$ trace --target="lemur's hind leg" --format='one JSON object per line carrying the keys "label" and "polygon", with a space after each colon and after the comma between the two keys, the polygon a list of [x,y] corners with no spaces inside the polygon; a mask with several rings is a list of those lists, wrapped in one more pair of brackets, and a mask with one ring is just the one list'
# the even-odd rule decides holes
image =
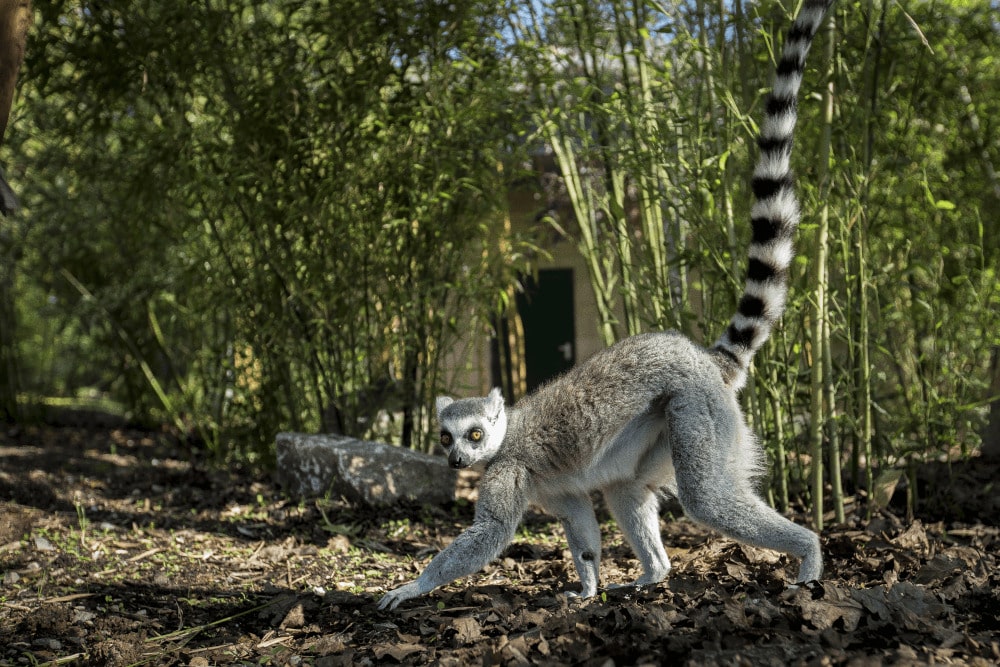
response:
{"label": "lemur's hind leg", "polygon": [[663,546],[659,517],[659,500],[656,494],[642,482],[626,482],[607,487],[603,490],[609,510],[616,520],[643,567],[643,574],[632,585],[640,586],[658,583],[668,575],[671,565],[667,554]]}
{"label": "lemur's hind leg", "polygon": [[754,491],[753,475],[756,444],[751,441],[735,398],[709,386],[696,389],[674,398],[667,408],[668,428],[676,474],[679,501],[690,518],[742,542],[790,554],[802,560],[797,582],[817,580],[823,572],[819,538],[814,532],[790,521],[764,502]]}
{"label": "lemur's hind leg", "polygon": [[[599,582],[599,570],[601,554],[600,529],[597,521],[592,502],[587,494],[567,495],[545,500],[544,504],[547,510],[561,521],[582,585],[579,597],[590,597],[596,594]],[[575,596],[571,591],[568,595]]]}

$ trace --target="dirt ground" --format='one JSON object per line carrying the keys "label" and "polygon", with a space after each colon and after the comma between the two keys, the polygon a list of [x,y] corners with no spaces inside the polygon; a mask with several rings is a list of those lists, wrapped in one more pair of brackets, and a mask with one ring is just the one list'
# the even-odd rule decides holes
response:
{"label": "dirt ground", "polygon": [[[396,612],[378,612],[375,602],[386,589],[415,577],[429,558],[472,521],[472,504],[460,500],[446,508],[398,508],[374,515],[339,502],[285,499],[266,476],[208,466],[169,435],[118,428],[24,427],[0,433],[0,665],[73,664],[114,665],[369,665],[398,664],[760,665],[997,664],[1000,660],[1000,594],[997,469],[975,459],[965,467],[939,466],[921,472],[922,509],[911,523],[884,511],[868,524],[856,517],[823,532],[826,568],[823,584],[794,590],[784,584],[797,565],[770,552],[741,546],[664,514],[664,537],[675,567],[667,583],[648,589],[616,589],[582,603],[562,595],[578,585],[558,524],[532,514],[504,556],[482,573],[401,605]],[[604,521],[603,583],[625,583],[635,578],[637,564],[609,519]]]}

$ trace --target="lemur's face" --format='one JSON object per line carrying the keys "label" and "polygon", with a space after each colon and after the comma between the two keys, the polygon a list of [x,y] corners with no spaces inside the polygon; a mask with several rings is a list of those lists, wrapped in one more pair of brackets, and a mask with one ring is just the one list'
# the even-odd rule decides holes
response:
{"label": "lemur's face", "polygon": [[456,400],[443,396],[436,399],[436,407],[440,429],[440,441],[448,456],[450,466],[457,469],[486,464],[496,455],[499,450],[506,432],[507,422],[503,399],[499,388],[494,388],[488,396]]}

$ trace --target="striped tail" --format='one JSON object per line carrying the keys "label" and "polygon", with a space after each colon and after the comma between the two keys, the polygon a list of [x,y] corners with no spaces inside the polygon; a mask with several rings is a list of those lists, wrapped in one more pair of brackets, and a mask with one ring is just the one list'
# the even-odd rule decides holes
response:
{"label": "striped tail", "polygon": [[793,257],[793,236],[799,222],[799,205],[794,189],[790,166],[793,136],[797,118],[797,97],[809,48],[827,10],[835,0],[806,0],[788,33],[776,71],[773,88],[766,101],[765,112],[758,143],[761,152],[751,182],[756,200],[751,210],[752,238],[748,252],[749,258],[745,290],[729,326],[712,348],[720,359],[729,384],[738,390],[744,385],[752,357],[768,338],[772,328],[784,311],[787,292],[788,269]]}

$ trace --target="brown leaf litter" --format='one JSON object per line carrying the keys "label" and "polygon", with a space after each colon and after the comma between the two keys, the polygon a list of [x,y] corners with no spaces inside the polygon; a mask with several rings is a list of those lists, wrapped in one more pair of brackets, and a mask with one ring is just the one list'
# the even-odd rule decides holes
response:
{"label": "brown leaf litter", "polygon": [[[578,602],[562,594],[579,585],[559,525],[535,513],[503,556],[481,573],[404,604],[395,613],[379,612],[374,602],[389,588],[416,576],[432,555],[472,521],[472,504],[465,499],[445,508],[402,508],[371,515],[336,501],[305,502],[283,498],[268,479],[238,468],[211,467],[167,433],[79,428],[30,428],[0,436],[0,666],[28,664],[157,665],[271,664],[280,665],[484,664],[489,665],[755,665],[997,664],[1000,660],[1000,612],[996,469],[979,459],[920,472],[933,490],[910,522],[899,519],[895,505],[865,522],[860,503],[847,523],[823,531],[826,571],[823,582],[790,590],[786,585],[797,565],[779,554],[736,544],[682,520],[663,519],[663,534],[675,568],[667,582],[656,587],[607,589],[594,599]],[[638,575],[638,563],[604,514],[603,585],[625,583]]]}

